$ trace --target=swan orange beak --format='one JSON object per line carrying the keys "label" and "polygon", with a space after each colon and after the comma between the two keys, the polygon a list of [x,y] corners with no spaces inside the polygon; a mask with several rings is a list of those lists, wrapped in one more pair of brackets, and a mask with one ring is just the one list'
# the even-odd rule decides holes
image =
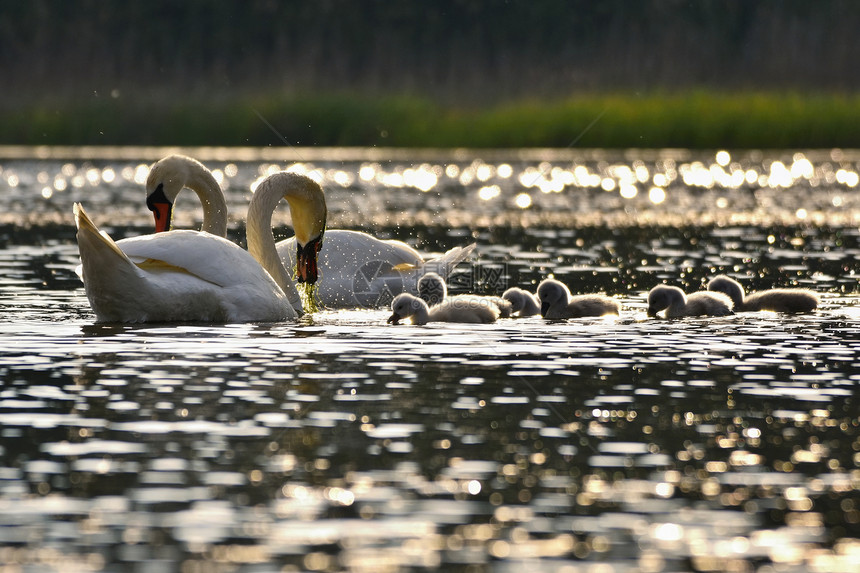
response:
{"label": "swan orange beak", "polygon": [[390,324],[398,325],[399,321],[402,317],[396,313],[394,313],[388,318],[387,323]]}
{"label": "swan orange beak", "polygon": [[159,184],[155,191],[148,195],[146,202],[147,206],[153,214],[155,223],[156,233],[168,231],[170,228],[172,217],[172,210],[173,204],[169,201],[164,193],[163,185]]}
{"label": "swan orange beak", "polygon": [[541,317],[545,317],[551,305],[547,302],[543,302],[541,306]]}
{"label": "swan orange beak", "polygon": [[312,284],[316,283],[318,276],[318,254],[322,245],[322,234],[303,246],[299,245],[297,240],[297,276],[298,282]]}

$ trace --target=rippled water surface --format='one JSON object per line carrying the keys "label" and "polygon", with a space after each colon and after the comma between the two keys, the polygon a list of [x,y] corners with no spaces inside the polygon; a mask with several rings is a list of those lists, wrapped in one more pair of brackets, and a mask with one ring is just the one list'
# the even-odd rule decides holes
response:
{"label": "rippled water surface", "polygon": [[[239,240],[250,186],[269,170],[290,167],[320,178],[327,193],[331,226],[364,229],[436,253],[474,240],[479,254],[451,280],[451,290],[500,293],[506,286],[532,287],[550,273],[580,292],[606,292],[622,300],[623,316],[611,319],[505,319],[494,325],[387,326],[385,309],[322,311],[295,323],[240,325],[96,325],[75,270],[78,260],[70,205],[81,200],[95,221],[117,238],[151,232],[142,186],[148,164],[164,150],[5,150],[0,166],[0,564],[25,571],[586,571],[860,571],[860,411],[856,399],[860,370],[860,335],[857,281],[860,153],[845,151],[698,153],[682,151],[387,152],[378,150],[240,150],[195,150],[227,188],[232,238]],[[737,277],[750,289],[802,286],[822,293],[822,307],[810,315],[752,313],[714,319],[659,320],[645,317],[645,292],[663,281],[693,291],[721,271]],[[179,224],[193,226],[200,217],[190,193],[178,202]]]}

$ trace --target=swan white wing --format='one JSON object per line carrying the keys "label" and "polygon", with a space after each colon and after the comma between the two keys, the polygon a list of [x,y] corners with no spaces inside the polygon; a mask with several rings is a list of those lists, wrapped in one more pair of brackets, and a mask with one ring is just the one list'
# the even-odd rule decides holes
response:
{"label": "swan white wing", "polygon": [[[318,282],[317,296],[321,304],[330,308],[387,306],[396,295],[402,292],[416,293],[418,279],[430,270],[446,278],[454,266],[469,256],[475,245],[454,248],[438,258],[425,261],[419,252],[401,241],[378,239],[366,233],[347,230],[326,230],[318,261],[320,278]],[[287,269],[293,269],[295,265],[296,249],[295,238],[278,242],[277,249]]]}
{"label": "swan white wing", "polygon": [[247,252],[227,241],[206,233],[188,232],[171,232],[114,242],[106,233],[100,232],[81,208],[76,208],[78,224],[78,241],[82,264],[81,274],[89,301],[100,322],[163,322],[174,321],[241,322],[277,321],[296,317],[296,313],[274,281]]}
{"label": "swan white wing", "polygon": [[261,281],[276,284],[273,279],[247,251],[226,239],[204,232],[185,230],[167,232],[124,239],[116,243],[128,257],[138,264],[145,265],[147,260],[156,261],[182,269],[206,281],[223,286]]}

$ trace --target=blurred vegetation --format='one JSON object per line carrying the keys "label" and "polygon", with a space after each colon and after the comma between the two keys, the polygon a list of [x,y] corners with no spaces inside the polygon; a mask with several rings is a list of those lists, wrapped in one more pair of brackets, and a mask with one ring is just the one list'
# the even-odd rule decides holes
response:
{"label": "blurred vegetation", "polygon": [[97,145],[264,146],[268,145],[446,147],[630,147],[759,148],[860,147],[860,95],[802,95],[791,93],[728,93],[693,91],[680,93],[656,93],[645,96],[625,95],[583,95],[555,101],[525,100],[502,103],[488,107],[454,107],[411,96],[364,97],[347,94],[254,97],[216,100],[189,100],[147,105],[123,105],[121,99],[97,99],[79,107],[62,103],[0,114],[0,141],[36,145]]}
{"label": "blurred vegetation", "polygon": [[853,38],[860,23],[860,3],[850,0],[696,0],[603,0],[512,0],[505,3],[475,0],[402,1],[370,0],[153,0],[122,3],[97,0],[0,0],[0,64],[7,89],[0,90],[0,144],[282,145],[276,130],[292,145],[458,146],[757,147],[860,147],[857,129],[860,46]]}

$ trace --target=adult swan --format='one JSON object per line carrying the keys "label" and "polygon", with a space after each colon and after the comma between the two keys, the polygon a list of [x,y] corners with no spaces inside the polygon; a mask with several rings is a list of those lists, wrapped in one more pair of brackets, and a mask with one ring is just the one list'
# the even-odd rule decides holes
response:
{"label": "adult swan", "polygon": [[[319,254],[319,278],[315,295],[319,303],[328,308],[375,307],[388,305],[399,292],[417,292],[417,280],[431,270],[446,278],[454,267],[468,257],[475,248],[475,244],[454,248],[437,258],[426,261],[419,252],[401,241],[378,239],[366,233],[348,230],[329,230],[325,234],[324,246]],[[209,171],[198,161],[179,155],[171,155],[157,162],[152,166],[147,182],[147,204],[153,212],[157,231],[170,229],[174,201],[185,186],[195,192],[202,202],[204,212],[203,229],[226,237],[226,203],[221,189]],[[277,243],[276,248],[287,269],[293,269],[296,264],[296,238],[290,238]]]}
{"label": "adult swan", "polygon": [[304,176],[283,172],[271,175],[260,183],[249,206],[247,228],[249,251],[245,251],[226,239],[204,231],[173,231],[115,241],[95,226],[79,203],[74,206],[81,263],[79,270],[91,306],[99,322],[211,322],[220,323],[276,321],[298,318],[302,311],[301,300],[295,285],[277,253],[271,229],[271,215],[282,197],[288,201],[297,239],[301,247],[298,257],[298,280],[313,283],[316,279],[316,260],[325,227],[326,211],[324,196],[318,184]]}

